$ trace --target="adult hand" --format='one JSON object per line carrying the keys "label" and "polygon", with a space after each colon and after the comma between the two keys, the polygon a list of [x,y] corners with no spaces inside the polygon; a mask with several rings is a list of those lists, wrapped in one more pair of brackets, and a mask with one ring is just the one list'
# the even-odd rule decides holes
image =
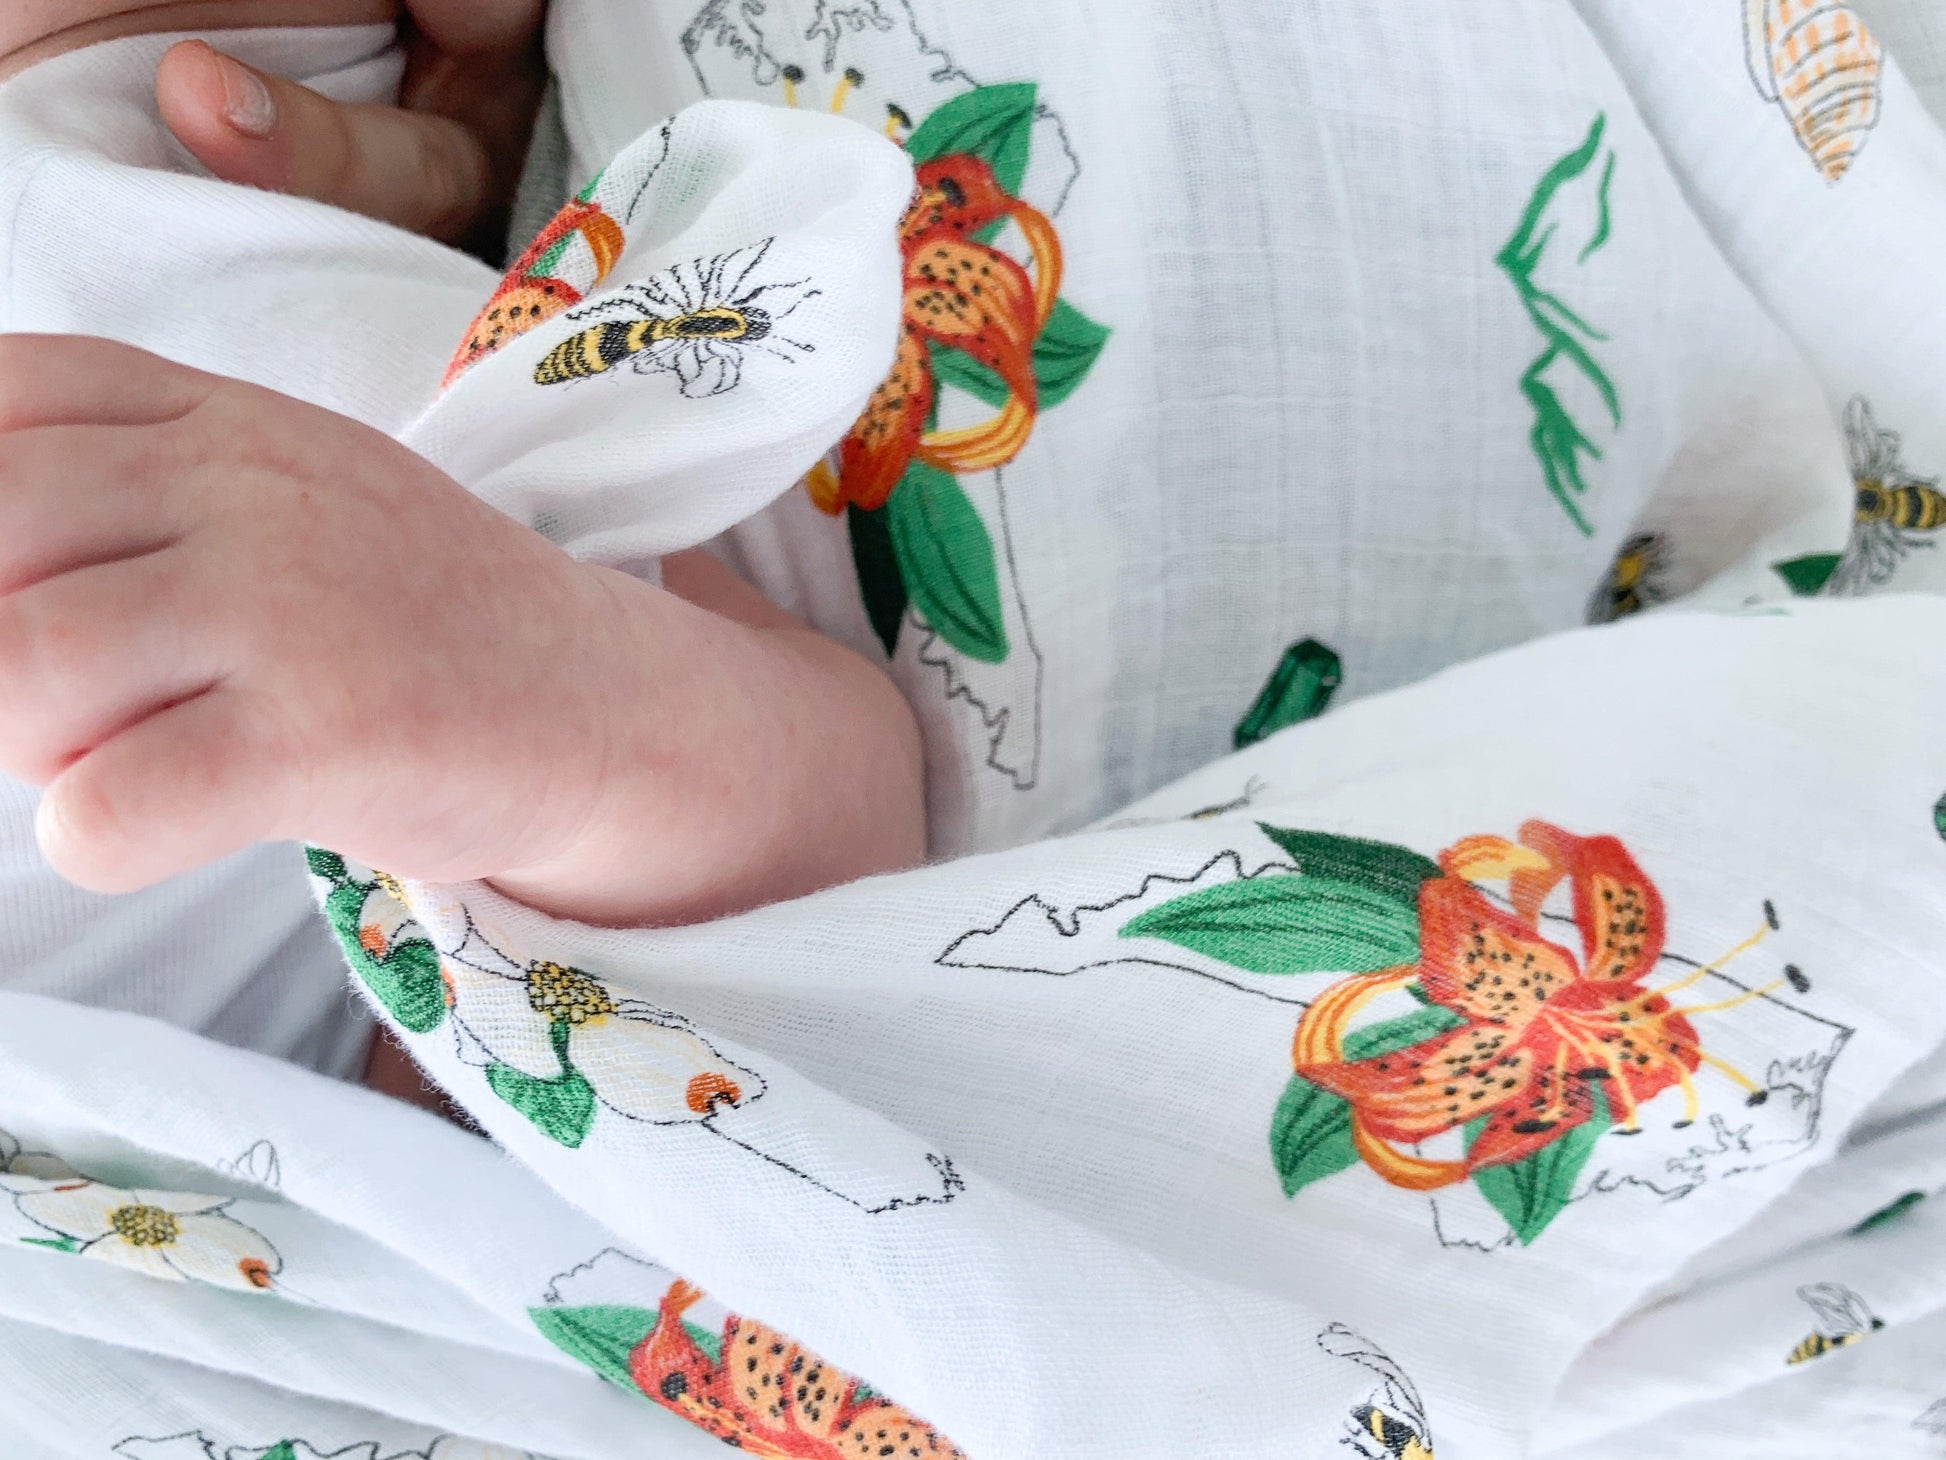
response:
{"label": "adult hand", "polygon": [[339,103],[288,80],[256,71],[200,41],[181,42],[164,56],[155,82],[162,117],[186,148],[223,180],[314,199],[387,221],[416,233],[494,253],[517,180],[545,79],[539,40],[546,0],[405,0],[403,32],[409,60],[399,107]]}

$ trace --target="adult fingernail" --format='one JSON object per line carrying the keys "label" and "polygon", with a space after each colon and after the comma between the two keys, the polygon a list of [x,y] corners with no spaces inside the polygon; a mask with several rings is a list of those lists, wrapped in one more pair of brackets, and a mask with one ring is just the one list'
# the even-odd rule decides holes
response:
{"label": "adult fingernail", "polygon": [[248,68],[230,58],[218,55],[224,90],[224,118],[232,129],[246,136],[262,139],[269,136],[277,124],[277,107],[264,81]]}

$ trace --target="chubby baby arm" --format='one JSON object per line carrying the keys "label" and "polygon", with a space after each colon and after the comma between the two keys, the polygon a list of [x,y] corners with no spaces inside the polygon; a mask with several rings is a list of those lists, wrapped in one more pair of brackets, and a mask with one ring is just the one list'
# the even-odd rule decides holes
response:
{"label": "chubby baby arm", "polygon": [[925,844],[920,747],[908,707],[877,668],[790,620],[701,554],[671,560],[668,591],[570,558],[381,434],[336,414],[102,340],[0,336],[0,768],[46,787],[38,827],[44,854],[71,879],[104,892],[143,886],[264,839],[309,839],[404,877],[444,881],[484,878],[546,913],[617,925],[696,921],[917,861]]}

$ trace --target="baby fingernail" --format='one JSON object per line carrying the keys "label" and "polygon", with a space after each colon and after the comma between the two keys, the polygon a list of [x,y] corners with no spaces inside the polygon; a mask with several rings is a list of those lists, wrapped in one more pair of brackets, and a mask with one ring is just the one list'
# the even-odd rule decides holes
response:
{"label": "baby fingernail", "polygon": [[277,122],[277,108],[268,87],[254,72],[230,58],[219,56],[224,88],[224,118],[236,132],[255,138],[269,137]]}

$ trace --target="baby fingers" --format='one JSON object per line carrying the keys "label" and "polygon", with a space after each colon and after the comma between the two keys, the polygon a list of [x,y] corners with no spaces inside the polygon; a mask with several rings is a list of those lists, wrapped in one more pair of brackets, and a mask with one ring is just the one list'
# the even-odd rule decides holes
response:
{"label": "baby fingers", "polygon": [[0,336],[0,433],[54,425],[151,425],[182,418],[204,402],[221,383],[217,378],[127,345],[93,337],[13,333]]}
{"label": "baby fingers", "polygon": [[218,619],[188,611],[195,596],[193,566],[179,550],[168,548],[62,573],[0,598],[0,767],[31,782],[46,784],[76,759],[154,712],[209,687],[228,667],[229,654]]}
{"label": "baby fingers", "polygon": [[304,794],[305,760],[290,746],[284,723],[264,712],[265,704],[222,685],[149,716],[81,758],[52,782],[38,807],[37,832],[43,855],[60,874],[95,892],[131,891],[205,864],[281,833]]}
{"label": "baby fingers", "polygon": [[0,595],[8,594],[60,573],[151,552],[174,541],[189,526],[187,494],[177,489],[178,475],[170,470],[172,449],[166,434],[144,429],[53,426],[0,435]]}

